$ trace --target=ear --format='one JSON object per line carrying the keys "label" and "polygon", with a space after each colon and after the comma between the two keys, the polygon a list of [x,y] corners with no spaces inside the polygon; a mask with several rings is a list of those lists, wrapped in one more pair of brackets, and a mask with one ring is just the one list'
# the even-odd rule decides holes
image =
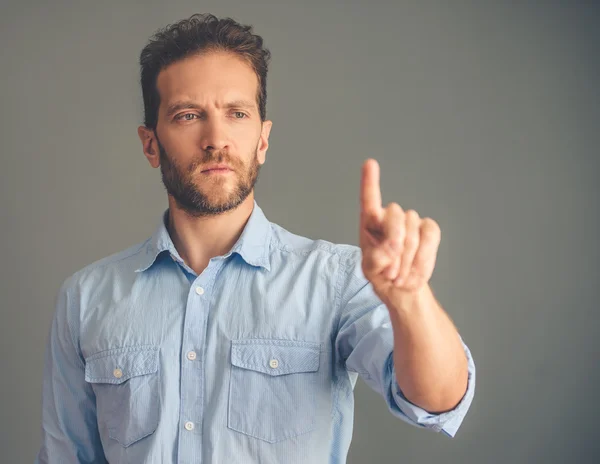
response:
{"label": "ear", "polygon": [[273,122],[269,120],[265,120],[262,124],[261,133],[258,144],[257,149],[257,156],[258,160],[261,165],[265,163],[266,159],[266,153],[269,146],[269,137]]}
{"label": "ear", "polygon": [[138,126],[138,135],[142,144],[144,154],[153,168],[158,168],[160,165],[160,160],[158,144],[155,134],[153,130],[144,126]]}

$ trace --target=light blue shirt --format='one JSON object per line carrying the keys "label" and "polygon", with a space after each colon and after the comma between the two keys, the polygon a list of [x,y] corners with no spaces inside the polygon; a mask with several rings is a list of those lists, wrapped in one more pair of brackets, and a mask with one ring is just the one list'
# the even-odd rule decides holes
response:
{"label": "light blue shirt", "polygon": [[165,227],[168,211],[164,212],[154,235],[144,242],[85,267],[65,280],[60,290],[46,353],[43,386],[42,444],[36,463],[211,463],[244,464],[345,463],[353,430],[354,388],[358,375],[380,395],[393,415],[413,425],[454,436],[472,402],[475,386],[475,367],[469,348],[463,343],[469,367],[468,391],[454,410],[438,415],[427,412],[405,399],[397,384],[392,356],[393,334],[388,312],[361,271],[361,248],[300,237],[269,221],[255,202],[252,214],[235,246],[226,255],[213,258],[199,276],[182,261]]}

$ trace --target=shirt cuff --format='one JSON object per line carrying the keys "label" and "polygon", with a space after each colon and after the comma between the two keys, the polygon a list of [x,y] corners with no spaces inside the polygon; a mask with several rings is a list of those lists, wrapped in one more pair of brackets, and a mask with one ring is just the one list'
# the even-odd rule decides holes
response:
{"label": "shirt cuff", "polygon": [[455,436],[473,400],[475,387],[475,365],[469,349],[460,338],[468,361],[468,378],[467,389],[463,397],[454,409],[440,414],[433,414],[414,404],[407,399],[402,392],[397,382],[395,368],[393,362],[393,356],[390,355],[389,362],[392,368],[387,370],[391,378],[390,381],[391,386],[388,401],[392,414],[400,418],[417,426],[427,428],[438,432],[442,431],[447,435],[451,437]]}

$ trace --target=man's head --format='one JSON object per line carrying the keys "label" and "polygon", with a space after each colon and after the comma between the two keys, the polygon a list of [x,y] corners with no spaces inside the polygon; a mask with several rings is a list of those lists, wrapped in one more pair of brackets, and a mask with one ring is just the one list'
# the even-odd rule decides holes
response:
{"label": "man's head", "polygon": [[[146,156],[153,167],[160,167],[165,187],[178,206],[193,216],[203,216],[217,214],[237,207],[251,194],[268,147],[268,139],[272,123],[266,119],[266,77],[270,53],[262,45],[262,38],[253,34],[251,26],[243,26],[229,18],[220,20],[211,15],[195,15],[158,31],[142,51],[140,58],[142,87],[146,124],[137,128]],[[218,164],[229,165],[230,171],[206,170]]]}

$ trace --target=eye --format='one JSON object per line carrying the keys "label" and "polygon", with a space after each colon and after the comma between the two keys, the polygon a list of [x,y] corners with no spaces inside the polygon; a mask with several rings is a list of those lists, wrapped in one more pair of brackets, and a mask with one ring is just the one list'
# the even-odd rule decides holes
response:
{"label": "eye", "polygon": [[239,111],[237,111],[233,113],[236,119],[242,119],[248,116],[244,113]]}
{"label": "eye", "polygon": [[185,114],[180,114],[175,117],[176,120],[182,120],[189,121],[193,119],[193,117],[196,117],[197,115],[193,113],[183,113]]}

